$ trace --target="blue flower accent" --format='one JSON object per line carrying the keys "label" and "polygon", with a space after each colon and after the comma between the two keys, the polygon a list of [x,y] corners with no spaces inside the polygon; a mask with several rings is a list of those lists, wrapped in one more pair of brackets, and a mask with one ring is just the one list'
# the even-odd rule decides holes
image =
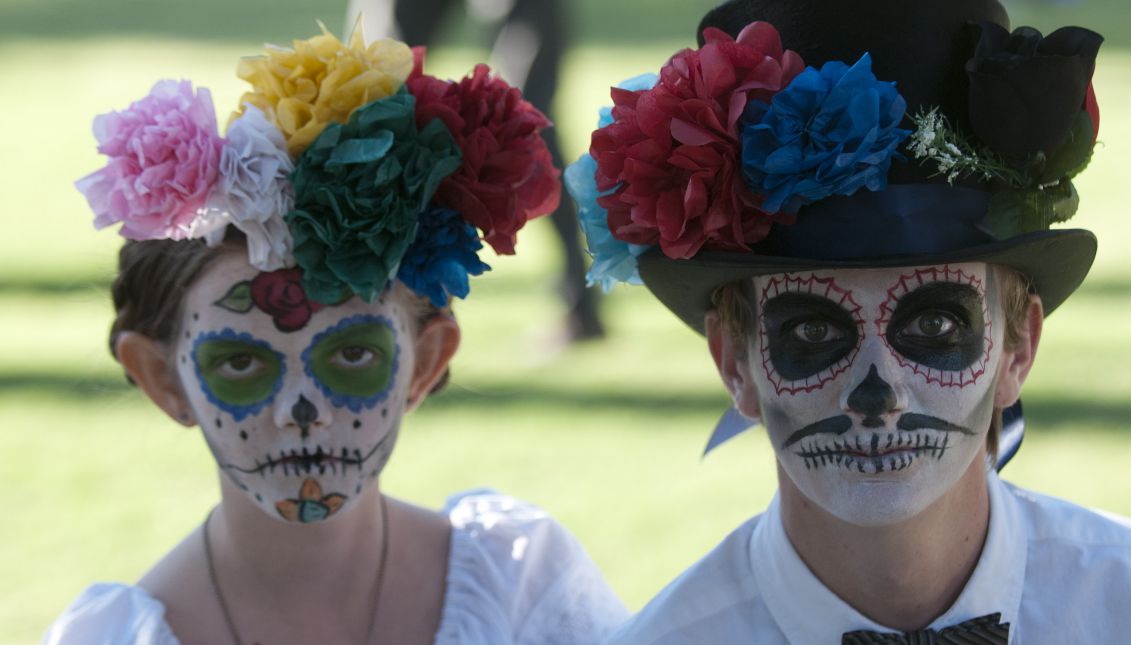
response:
{"label": "blue flower accent", "polygon": [[840,61],[827,62],[819,71],[810,66],[773,98],[771,105],[755,100],[747,106],[741,125],[744,174],[748,187],[765,197],[763,208],[769,212],[795,213],[803,205],[835,195],[850,195],[863,188],[878,192],[886,189],[892,157],[903,159],[896,151],[911,131],[898,128],[906,112],[906,102],[892,83],[877,80],[872,72],[870,54],[864,54],[852,68]]}
{"label": "blue flower accent", "polygon": [[595,175],[597,168],[596,162],[589,154],[585,154],[564,170],[564,185],[578,205],[578,217],[586,239],[588,252],[592,257],[592,262],[586,277],[588,287],[599,283],[605,293],[610,292],[617,282],[642,285],[637,266],[637,257],[647,250],[648,246],[634,245],[614,238],[607,225],[607,211],[596,202],[601,193],[597,190]]}
{"label": "blue flower accent", "polygon": [[[618,281],[638,285],[642,283],[637,267],[637,257],[647,250],[647,246],[630,244],[614,238],[608,228],[606,210],[597,203],[598,197],[615,191],[615,187],[606,193],[599,193],[596,184],[596,161],[587,153],[564,170],[564,185],[578,206],[578,215],[587,243],[587,249],[592,258],[592,263],[587,274],[587,286],[600,284],[604,292],[609,292]],[[617,84],[618,88],[634,91],[651,89],[658,80],[657,74],[645,73]],[[600,108],[598,128],[605,127],[613,123],[612,107]]]}
{"label": "blue flower accent", "polygon": [[403,283],[419,295],[428,297],[433,305],[443,308],[448,302],[449,297],[465,298],[469,292],[469,275],[479,275],[491,268],[479,259],[477,253],[482,247],[475,228],[464,220],[460,214],[453,210],[441,207],[432,207],[419,214],[418,227],[415,239],[404,255],[397,276]]}
{"label": "blue flower accent", "polygon": [[[271,405],[282,386],[286,368],[285,356],[273,348],[266,342],[258,339],[247,333],[235,331],[227,327],[219,331],[207,332],[198,335],[193,342],[192,357],[195,375],[207,400],[218,408],[230,414],[235,422],[239,422],[250,416],[257,415],[266,407]],[[221,400],[213,393],[204,377],[197,353],[198,347],[203,343],[216,340],[238,341],[271,351],[279,362],[279,374],[269,395],[255,403],[243,406],[230,404]]]}
{"label": "blue flower accent", "polygon": [[391,369],[392,378],[385,389],[370,397],[355,396],[337,392],[321,381],[314,372],[311,358],[314,348],[324,339],[351,326],[370,323],[383,325],[392,330],[395,339],[396,332],[392,321],[384,316],[359,314],[347,318],[315,335],[310,344],[301,354],[305,375],[310,378],[335,407],[348,409],[357,415],[363,409],[372,409],[378,404],[386,400],[396,383],[396,377],[399,369],[400,345],[395,343]]}

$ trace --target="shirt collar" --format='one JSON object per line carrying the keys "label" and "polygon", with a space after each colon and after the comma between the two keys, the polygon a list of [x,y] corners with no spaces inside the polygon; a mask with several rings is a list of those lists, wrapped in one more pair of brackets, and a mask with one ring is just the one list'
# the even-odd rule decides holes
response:
{"label": "shirt collar", "polygon": [[[839,643],[844,632],[856,630],[887,632],[894,631],[865,617],[824,586],[805,565],[787,537],[782,523],[779,497],[776,495],[752,534],[749,546],[753,577],[774,620],[790,642],[805,643]],[[941,629],[988,613],[1001,612],[1003,622],[1016,623],[1019,613],[1027,556],[1028,535],[1017,505],[993,471],[987,474],[990,511],[990,520],[986,541],[972,576],[954,604],[931,624],[930,628]]]}

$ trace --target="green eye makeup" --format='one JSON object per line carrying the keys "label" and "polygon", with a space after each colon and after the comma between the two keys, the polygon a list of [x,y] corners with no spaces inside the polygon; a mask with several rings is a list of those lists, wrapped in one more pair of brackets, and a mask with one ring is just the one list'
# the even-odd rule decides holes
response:
{"label": "green eye makeup", "polygon": [[359,315],[345,319],[315,336],[310,347],[304,351],[302,357],[306,372],[322,390],[334,405],[347,408],[357,414],[362,408],[370,409],[386,399],[395,379],[399,357],[399,348],[396,342],[396,335],[391,321],[381,316]]}
{"label": "green eye makeup", "polygon": [[281,387],[285,364],[285,358],[267,344],[245,333],[237,333],[228,327],[220,331],[201,334],[193,343],[192,356],[197,377],[208,400],[216,406],[232,415],[237,422],[260,411],[271,402]]}

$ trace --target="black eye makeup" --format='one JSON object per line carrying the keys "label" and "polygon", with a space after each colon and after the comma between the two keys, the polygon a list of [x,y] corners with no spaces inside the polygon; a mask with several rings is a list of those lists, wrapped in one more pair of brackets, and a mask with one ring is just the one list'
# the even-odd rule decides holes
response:
{"label": "black eye makeup", "polygon": [[984,312],[985,303],[982,295],[973,285],[951,282],[936,282],[927,284],[908,293],[898,300],[882,332],[891,348],[909,360],[929,368],[946,371],[960,371],[969,368],[982,359],[985,353],[985,339],[987,323]]}
{"label": "black eye makeup", "polygon": [[763,306],[762,321],[765,347],[774,371],[785,380],[798,381],[813,377],[836,365],[849,356],[857,346],[860,337],[857,322],[853,315],[839,304],[822,296],[805,293],[784,293],[766,301]]}

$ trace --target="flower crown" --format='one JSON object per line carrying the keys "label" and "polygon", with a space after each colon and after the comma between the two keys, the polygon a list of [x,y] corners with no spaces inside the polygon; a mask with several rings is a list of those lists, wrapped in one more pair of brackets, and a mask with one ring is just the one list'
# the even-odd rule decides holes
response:
{"label": "flower crown", "polygon": [[611,89],[614,107],[604,109],[588,153],[565,170],[565,183],[577,203],[593,260],[588,282],[610,289],[616,282],[641,283],[635,258],[655,246],[671,259],[687,259],[704,250],[747,252],[777,225],[791,225],[801,207],[833,196],[886,190],[893,161],[922,160],[951,183],[967,177],[990,183],[993,191],[986,223],[999,238],[1045,229],[1072,216],[1079,201],[1070,180],[1087,166],[1098,134],[1099,115],[1090,81],[1102,37],[1086,29],[1067,27],[1045,37],[1027,26],[1010,33],[992,22],[976,25],[980,37],[965,68],[971,80],[968,120],[975,136],[968,135],[934,109],[909,118],[916,130],[903,129],[908,105],[892,83],[875,78],[868,53],[853,64],[832,60],[818,68],[806,67],[799,53],[784,49],[778,31],[767,22],[753,22],[734,37],[714,27],[703,30],[704,46],[675,53],[658,75],[642,75]]}
{"label": "flower crown", "polygon": [[334,304],[354,294],[371,303],[396,278],[437,306],[469,293],[468,277],[490,269],[479,260],[480,236],[500,254],[513,254],[516,234],[526,221],[556,209],[560,196],[559,173],[540,134],[551,122],[483,64],[459,82],[441,80],[422,73],[424,51],[387,38],[366,46],[359,26],[345,45],[320,24],[322,34],[294,42],[292,48],[268,47],[266,55],[241,59],[237,75],[252,84],[221,138],[209,91],[184,81],[163,80],[126,110],[99,115],[93,123],[99,151],[109,158],[105,167],[75,182],[94,210],[97,229],[121,222],[120,235],[133,240],[202,238],[210,245],[220,244],[229,225],[246,235],[250,264],[265,273],[298,266],[307,295],[320,304]]}

